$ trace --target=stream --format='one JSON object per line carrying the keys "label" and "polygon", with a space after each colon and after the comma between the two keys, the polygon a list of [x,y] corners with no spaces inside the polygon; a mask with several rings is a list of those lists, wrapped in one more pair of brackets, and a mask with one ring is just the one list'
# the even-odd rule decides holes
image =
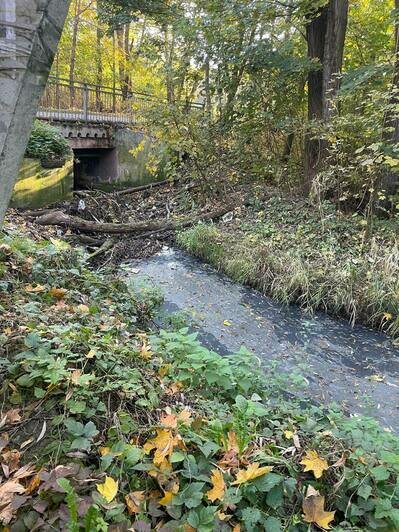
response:
{"label": "stream", "polygon": [[183,252],[165,248],[161,253],[125,267],[125,272],[139,281],[151,282],[162,289],[165,298],[164,309],[172,312],[183,311],[189,316],[190,324],[198,333],[199,340],[207,347],[223,355],[234,353],[243,345],[254,353],[265,363],[277,358],[282,364],[282,371],[290,372],[295,368],[306,366],[302,373],[310,383],[306,394],[322,404],[339,403],[349,414],[363,413],[377,418],[383,426],[399,433],[399,348],[394,346],[388,336],[361,326],[352,327],[346,321],[332,318],[322,313],[309,314],[294,306],[284,306],[252,289],[239,285],[196,259]]}

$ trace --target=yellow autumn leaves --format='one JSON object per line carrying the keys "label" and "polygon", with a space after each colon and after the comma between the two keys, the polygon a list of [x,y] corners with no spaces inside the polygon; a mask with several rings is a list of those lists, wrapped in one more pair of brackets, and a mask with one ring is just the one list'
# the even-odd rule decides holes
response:
{"label": "yellow autumn leaves", "polygon": [[325,502],[325,497],[320,495],[321,494],[310,485],[308,488],[306,497],[303,502],[303,506],[304,518],[305,522],[309,523],[313,523],[324,529],[330,529],[330,524],[333,520],[335,515],[335,511],[331,512],[326,512],[324,508]]}
{"label": "yellow autumn leaves", "polygon": [[272,467],[260,467],[258,463],[250,464],[246,470],[239,470],[237,474],[236,481],[233,482],[232,485],[240,485],[255,479],[268,473],[272,470]]}
{"label": "yellow autumn leaves", "polygon": [[118,492],[118,481],[115,481],[112,477],[106,476],[104,483],[100,484],[97,484],[97,489],[98,491],[104,498],[108,503],[111,503],[116,496]]}
{"label": "yellow autumn leaves", "polygon": [[147,441],[143,448],[144,452],[148,454],[155,449],[153,460],[154,465],[158,467],[162,470],[166,468],[169,464],[168,458],[172,455],[175,447],[184,445],[182,438],[178,435],[175,436],[170,429],[157,429],[157,433],[156,437]]}
{"label": "yellow autumn leaves", "polygon": [[222,471],[218,469],[214,469],[211,474],[212,489],[206,493],[208,499],[212,502],[218,500],[222,501],[226,490],[226,485],[224,480]]}
{"label": "yellow autumn leaves", "polygon": [[[305,522],[318,525],[320,528],[328,530],[332,521],[334,520],[335,512],[326,512],[324,508],[325,506],[325,498],[316,490],[311,486],[309,486],[302,507],[304,514],[304,520]],[[320,457],[316,450],[308,450],[300,463],[300,464],[304,466],[304,472],[313,472],[315,479],[320,479],[325,471],[329,469],[328,463],[324,458]]]}
{"label": "yellow autumn leaves", "polygon": [[[173,473],[171,458],[176,449],[186,449],[183,439],[175,430],[179,423],[189,423],[191,415],[189,410],[185,410],[177,415],[167,411],[161,418],[162,428],[156,429],[156,436],[148,440],[144,445],[143,449],[146,454],[153,453],[152,461],[157,469],[150,475],[158,479],[163,478],[169,478],[165,485],[159,482],[163,492],[163,496],[158,492],[158,503],[162,506],[169,506],[173,504],[173,498],[179,491],[179,483],[177,479],[170,481],[170,474]],[[325,498],[313,486],[308,486],[302,506],[304,522],[316,525],[320,528],[326,530],[330,529],[335,516],[335,511],[325,511]],[[212,469],[210,478],[211,488],[205,493],[206,499],[212,503],[223,503],[228,487],[224,476],[225,472],[222,467]],[[234,473],[235,478],[229,485],[239,487],[271,472],[273,468],[268,466],[262,466],[257,462],[248,464],[245,468],[238,468]],[[320,479],[325,471],[329,469],[328,462],[313,450],[307,450],[300,463],[304,468],[304,472],[312,472],[315,479]],[[97,489],[107,502],[111,504],[118,492],[118,481],[106,475],[104,482],[97,485]],[[131,515],[139,512],[142,504],[146,498],[145,491],[136,491],[125,496],[127,510]]]}
{"label": "yellow autumn leaves", "polygon": [[300,463],[300,464],[305,466],[304,470],[305,472],[312,471],[316,479],[321,478],[323,472],[329,469],[327,461],[319,456],[317,452],[318,451],[310,450],[306,452],[305,456]]}
{"label": "yellow autumn leaves", "polygon": [[[236,479],[231,485],[241,485],[268,473],[273,469],[270,467],[260,467],[258,462],[249,465],[247,469],[240,470],[237,472]],[[226,486],[222,471],[218,469],[214,469],[211,474],[211,479],[212,487],[206,494],[208,499],[212,502],[217,500],[222,501],[224,497]]]}

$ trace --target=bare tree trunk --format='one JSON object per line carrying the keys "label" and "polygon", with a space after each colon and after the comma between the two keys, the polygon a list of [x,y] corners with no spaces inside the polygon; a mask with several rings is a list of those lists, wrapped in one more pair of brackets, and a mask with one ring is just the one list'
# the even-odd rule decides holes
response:
{"label": "bare tree trunk", "polygon": [[337,113],[336,97],[340,86],[344,47],[348,18],[348,0],[331,0],[328,6],[327,25],[327,30],[325,44],[323,78],[323,117],[325,121],[329,121],[333,115]]}
{"label": "bare tree trunk", "polygon": [[102,30],[100,26],[99,11],[99,4],[98,0],[97,0],[96,7],[97,11],[96,30],[96,82],[97,86],[96,91],[96,107],[97,111],[102,111],[102,105],[100,87],[103,83],[103,75],[102,52]]}
{"label": "bare tree trunk", "polygon": [[172,34],[171,42],[169,44],[169,30],[167,25],[164,29],[164,51],[165,61],[166,79],[167,99],[168,103],[174,103],[175,101],[173,71],[174,47],[175,41],[175,37],[173,33]]}
{"label": "bare tree trunk", "polygon": [[116,91],[116,34],[115,29],[112,33],[112,83],[113,93],[112,110],[114,114],[116,110],[116,99],[115,95]]}
{"label": "bare tree trunk", "polygon": [[[395,22],[395,59],[391,98],[390,99],[390,109],[387,113],[385,119],[383,136],[385,141],[392,145],[399,144],[399,115],[398,111],[399,101],[399,0],[395,0],[396,19]],[[386,171],[381,180],[381,188],[388,196],[392,196],[398,193],[399,189],[399,177],[398,173],[390,171]],[[390,207],[390,202],[389,200],[385,202],[385,207]]]}
{"label": "bare tree trunk", "polygon": [[[320,9],[316,16],[307,26],[306,30],[309,58],[318,60],[322,67],[315,69],[310,72],[308,78],[308,117],[310,121],[321,121],[328,122],[337,111],[336,104],[336,98],[339,87],[348,16],[348,0],[330,0],[328,4]],[[310,134],[306,138],[305,147],[306,187],[309,191],[312,182],[319,170],[326,155],[327,149],[327,144],[322,138],[315,138]]]}
{"label": "bare tree trunk", "polygon": [[[226,99],[226,103],[224,107],[222,119],[222,123],[226,123],[230,120],[234,107],[234,101],[237,95],[244,74],[247,67],[248,60],[245,54],[240,64],[237,64],[233,70],[230,82],[230,87]],[[247,40],[243,41],[245,36],[243,33],[240,43],[242,50],[248,49],[253,43],[256,35],[257,21],[254,21]]]}
{"label": "bare tree trunk", "polygon": [[207,54],[205,62],[205,107],[206,111],[210,116],[211,112],[212,104],[211,98],[210,85],[210,62],[209,55]]}
{"label": "bare tree trunk", "polygon": [[[323,70],[325,47],[325,37],[327,29],[327,18],[328,8],[326,7],[321,9],[317,17],[308,24],[306,29],[306,33],[308,48],[308,57],[313,60],[318,60],[321,66],[310,71],[308,77],[308,118],[310,122],[317,120],[322,120],[323,116]],[[312,182],[317,172],[319,165],[321,150],[320,139],[313,138],[312,134],[308,134],[305,140],[305,162],[306,180],[305,187],[308,192]]]}
{"label": "bare tree trunk", "polygon": [[131,77],[129,67],[129,61],[131,45],[130,44],[130,23],[126,23],[124,29],[124,51],[125,71],[125,75],[124,82],[126,97],[127,98],[129,93],[131,90]]}
{"label": "bare tree trunk", "polygon": [[69,71],[70,87],[70,96],[71,106],[74,107],[75,93],[74,83],[75,79],[76,52],[79,27],[80,22],[81,0],[76,0],[73,20],[72,29],[72,37],[70,59]]}
{"label": "bare tree trunk", "polygon": [[1,87],[0,100],[0,227],[3,221],[29,137],[31,128],[43,90],[45,86],[68,10],[70,0],[1,0],[0,5],[0,22],[4,30],[0,38],[0,47],[8,52],[0,55],[0,83]]}
{"label": "bare tree trunk", "polygon": [[122,93],[122,97],[124,100],[127,98],[129,90],[129,77],[127,61],[129,50],[129,25],[125,25],[117,28],[116,32],[118,51],[119,82]]}

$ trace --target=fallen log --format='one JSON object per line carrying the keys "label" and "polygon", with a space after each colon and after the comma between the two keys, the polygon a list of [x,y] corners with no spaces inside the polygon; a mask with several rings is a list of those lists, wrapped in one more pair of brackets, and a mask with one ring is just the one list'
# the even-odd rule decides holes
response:
{"label": "fallen log", "polygon": [[202,221],[206,221],[220,218],[235,207],[229,206],[224,206],[210,212],[192,218],[179,221],[174,221],[162,222],[158,221],[150,222],[124,223],[99,223],[85,220],[78,217],[71,216],[61,211],[52,212],[39,217],[34,221],[40,225],[47,226],[47,225],[64,227],[80,231],[84,233],[129,234],[148,232],[161,232],[169,230],[174,230],[190,226]]}
{"label": "fallen log", "polygon": [[125,189],[121,190],[115,192],[115,195],[121,196],[122,195],[126,195],[137,192],[145,190],[149,190],[153,188],[159,187],[168,184],[175,184],[180,180],[176,179],[172,181],[168,179],[162,181],[156,182],[149,184]]}

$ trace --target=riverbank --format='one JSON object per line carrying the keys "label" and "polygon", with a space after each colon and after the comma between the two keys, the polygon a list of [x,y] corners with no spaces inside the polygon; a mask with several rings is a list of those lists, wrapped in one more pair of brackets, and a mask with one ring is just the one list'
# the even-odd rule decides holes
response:
{"label": "riverbank", "polygon": [[[191,183],[179,182],[128,194],[81,191],[72,201],[56,205],[54,218],[64,220],[60,210],[67,215],[93,222],[89,236],[76,229],[71,233],[67,221],[62,231],[68,233],[68,238],[83,242],[95,255],[95,261],[117,264],[124,260],[147,257],[159,251],[165,243],[175,245],[177,232],[177,244],[192,254],[201,258],[236,281],[253,287],[284,304],[294,304],[310,312],[317,310],[348,320],[351,324],[360,323],[385,332],[397,339],[399,332],[399,215],[389,220],[375,218],[368,220],[361,214],[339,212],[334,204],[325,202],[315,207],[301,197],[284,196],[273,189],[266,189],[255,182],[239,186],[229,184],[213,189]],[[134,232],[107,235],[101,225],[106,223],[134,225]],[[210,224],[197,222],[211,218],[213,213],[219,213]]]}
{"label": "riverbank", "polygon": [[224,358],[201,345],[187,330],[172,325],[161,330],[157,327],[160,292],[129,280],[123,282],[114,270],[88,268],[87,254],[69,245],[50,230],[45,241],[34,226],[7,223],[0,239],[1,373],[0,454],[2,473],[0,480],[0,521],[12,530],[59,529],[162,531],[278,531],[288,529],[299,532],[313,528],[345,530],[374,526],[396,529],[399,525],[396,488],[398,439],[367,418],[347,418],[337,410],[322,408],[287,397],[286,390],[295,390],[299,381],[288,374],[264,376],[256,359],[246,351]]}
{"label": "riverbank", "polygon": [[216,224],[198,225],[179,234],[177,241],[182,248],[206,261],[238,282],[251,286],[285,304],[295,304],[308,311],[322,310],[332,316],[344,317],[353,324],[361,323],[387,332],[396,338],[399,334],[399,216],[394,220],[374,219],[372,234],[366,238],[366,219],[358,214],[344,214],[337,211],[335,206],[326,202],[316,209],[301,199],[272,195],[263,201],[253,200],[252,205],[236,209],[231,216]]}

